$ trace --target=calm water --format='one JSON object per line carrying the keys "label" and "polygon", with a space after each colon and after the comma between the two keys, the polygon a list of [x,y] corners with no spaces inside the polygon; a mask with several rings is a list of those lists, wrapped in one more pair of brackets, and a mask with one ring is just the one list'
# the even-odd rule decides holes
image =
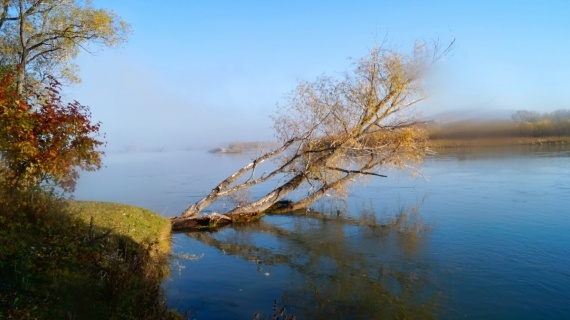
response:
{"label": "calm water", "polygon": [[[225,228],[215,233],[174,234],[172,275],[164,284],[170,306],[188,314],[191,319],[253,319],[255,313],[272,318],[274,301],[289,314],[298,318],[343,319],[390,319],[394,318],[443,319],[569,319],[570,313],[570,149],[519,148],[497,154],[468,152],[443,154],[426,160],[421,178],[412,178],[405,174],[391,172],[389,178],[372,179],[366,186],[355,186],[346,202],[326,198],[314,208],[331,215],[330,219],[302,216],[269,216],[256,223]],[[77,189],[76,198],[120,202],[146,207],[167,216],[177,215],[189,204],[205,194],[222,179],[254,156],[250,155],[220,155],[198,152],[141,154],[115,154],[107,158],[107,168],[97,173],[85,174]],[[348,211],[337,218],[337,209]]]}

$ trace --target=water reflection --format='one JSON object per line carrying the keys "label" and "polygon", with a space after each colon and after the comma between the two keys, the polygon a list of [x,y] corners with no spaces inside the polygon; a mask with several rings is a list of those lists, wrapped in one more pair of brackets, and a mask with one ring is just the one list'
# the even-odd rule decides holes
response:
{"label": "water reflection", "polygon": [[[288,314],[292,314],[299,318],[331,319],[364,318],[417,318],[426,319],[437,318],[442,295],[434,277],[428,258],[422,254],[427,243],[430,227],[421,220],[417,208],[402,212],[385,223],[361,223],[357,220],[329,217],[314,213],[308,216],[269,216],[258,222],[232,226],[216,233],[186,233],[190,237],[230,255],[238,256],[251,262],[251,267],[270,277],[272,268],[278,265],[285,265],[290,271],[289,279],[284,279],[282,292],[274,292],[274,298],[281,298]],[[231,275],[231,267],[227,270]]]}
{"label": "water reflection", "polygon": [[[373,306],[387,302],[396,311],[386,311],[388,319],[420,314],[425,307],[425,317],[445,319],[570,319],[570,280],[568,269],[570,262],[570,146],[529,146],[506,152],[448,150],[426,160],[423,179],[413,179],[391,171],[388,178],[375,179],[365,186],[355,185],[348,199],[349,211],[342,227],[329,220],[336,218],[336,213],[325,204],[323,212],[333,212],[332,217],[300,217],[268,216],[260,222],[279,229],[282,235],[272,235],[253,225],[225,229],[215,234],[205,235],[221,243],[250,245],[253,251],[247,255],[224,255],[222,251],[183,234],[173,235],[173,254],[203,257],[195,261],[175,258],[182,268],[180,274],[174,265],[171,279],[164,283],[169,306],[192,314],[191,319],[253,319],[253,314],[271,315],[274,298],[282,306],[285,298],[287,311],[301,319],[339,312],[338,318],[381,318],[381,312],[351,310],[349,305],[356,306],[358,287],[382,293],[365,281],[374,281],[387,291],[384,299],[368,299]],[[151,209],[167,216],[176,215],[250,158],[246,155],[221,156],[204,152],[182,152],[178,153],[108,155],[106,169],[96,173],[85,173],[76,192],[76,199],[124,202]],[[335,285],[352,296],[342,308],[336,305],[334,277],[349,276],[346,271],[339,271],[332,253],[318,252],[324,241],[335,241],[346,250],[340,256],[354,262],[346,268],[368,277],[350,279],[355,286]],[[395,219],[383,220],[399,211],[399,207],[419,204],[427,193],[430,198],[423,203],[419,214],[408,211],[407,219],[398,218],[403,227],[375,228],[366,225],[387,224]],[[341,232],[342,239],[326,234],[335,228]],[[403,292],[398,278],[403,273]],[[366,267],[357,266],[359,259],[364,261]],[[362,215],[362,207],[368,208],[368,215]],[[308,261],[320,261],[315,267]],[[333,302],[327,305],[324,295]],[[404,291],[414,296],[405,298]],[[352,223],[348,216],[357,218]],[[303,247],[311,248],[306,254]],[[241,227],[253,229],[241,231]]]}

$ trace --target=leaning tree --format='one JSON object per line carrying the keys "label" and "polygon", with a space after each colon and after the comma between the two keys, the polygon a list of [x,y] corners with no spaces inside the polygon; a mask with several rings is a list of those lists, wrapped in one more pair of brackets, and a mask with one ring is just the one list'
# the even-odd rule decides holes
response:
{"label": "leaning tree", "polygon": [[[173,230],[210,226],[239,221],[245,221],[259,217],[265,210],[280,211],[291,211],[306,208],[326,194],[343,194],[357,179],[368,176],[385,176],[379,171],[394,167],[414,170],[422,161],[428,149],[426,145],[427,134],[423,124],[409,107],[425,99],[424,84],[427,74],[437,60],[449,52],[451,45],[442,49],[438,44],[430,45],[422,42],[416,44],[411,54],[406,54],[381,47],[374,47],[366,57],[356,60],[352,69],[340,78],[323,76],[312,82],[302,82],[291,92],[285,104],[279,107],[273,119],[277,137],[282,143],[280,147],[257,158],[218,184],[207,196],[188,207],[180,216],[172,219]],[[223,214],[200,215],[201,211],[220,199],[228,197],[270,180],[274,181],[277,176],[279,182],[270,192],[258,198],[244,202]],[[299,189],[303,190],[302,196],[279,207],[274,205],[292,192]],[[260,164],[270,159],[276,162],[274,170],[257,174],[256,170]]]}

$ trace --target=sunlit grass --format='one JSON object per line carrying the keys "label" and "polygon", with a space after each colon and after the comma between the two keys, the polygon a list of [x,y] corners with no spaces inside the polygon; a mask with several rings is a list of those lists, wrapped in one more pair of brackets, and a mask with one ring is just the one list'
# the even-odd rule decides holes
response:
{"label": "sunlit grass", "polygon": [[111,229],[117,234],[131,237],[135,242],[139,243],[148,242],[146,243],[157,242],[160,253],[168,253],[170,250],[170,222],[166,219],[147,209],[121,204],[105,202],[85,201],[71,201],[70,206],[71,212],[77,214],[84,223],[89,224],[92,216],[94,217],[94,226],[104,229]]}

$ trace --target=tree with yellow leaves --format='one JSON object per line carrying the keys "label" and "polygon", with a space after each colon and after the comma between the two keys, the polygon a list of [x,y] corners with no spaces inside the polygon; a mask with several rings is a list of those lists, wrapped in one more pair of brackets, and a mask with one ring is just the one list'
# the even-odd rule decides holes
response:
{"label": "tree with yellow leaves", "polygon": [[[366,57],[355,61],[354,68],[339,79],[323,76],[312,82],[301,82],[289,96],[286,104],[280,107],[273,119],[277,136],[282,142],[282,146],[256,159],[220,183],[204,198],[188,207],[179,218],[173,219],[173,228],[180,229],[197,226],[201,223],[226,223],[246,220],[257,217],[265,210],[290,211],[306,208],[326,194],[344,195],[353,181],[366,176],[385,176],[382,172],[391,167],[412,169],[422,161],[427,151],[426,143],[427,131],[408,108],[425,99],[424,84],[427,73],[438,59],[448,53],[452,45],[442,49],[437,43],[432,46],[422,42],[416,44],[411,55],[380,47],[373,48]],[[199,212],[219,199],[277,177],[282,182],[264,196],[234,208],[223,215],[199,216]],[[261,163],[269,159],[275,159],[277,164],[273,171],[256,176],[255,172]],[[278,208],[274,205],[292,192],[303,188],[303,196],[293,200]]]}
{"label": "tree with yellow leaves", "polygon": [[103,9],[95,9],[90,1],[66,0],[0,0],[0,65],[4,67],[18,67],[18,92],[22,95],[24,88],[34,88],[36,84],[48,82],[48,77],[54,77],[65,82],[78,82],[77,67],[72,61],[82,49],[87,51],[92,50],[92,45],[112,46],[125,41],[127,35],[130,31],[130,26],[113,12]]}

